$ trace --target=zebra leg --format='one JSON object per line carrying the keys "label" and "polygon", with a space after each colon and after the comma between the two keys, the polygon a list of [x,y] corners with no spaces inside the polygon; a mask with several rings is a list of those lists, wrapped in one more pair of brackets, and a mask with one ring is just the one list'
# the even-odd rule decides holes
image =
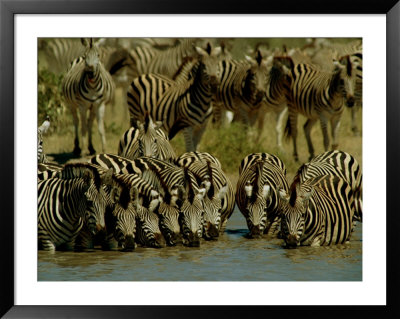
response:
{"label": "zebra leg", "polygon": [[196,151],[195,150],[193,139],[193,128],[192,126],[188,126],[183,129],[183,131],[185,142],[186,152]]}
{"label": "zebra leg", "polygon": [[283,127],[284,120],[288,112],[288,108],[285,106],[281,111],[276,114],[276,128],[275,126],[276,134],[276,140],[278,149],[282,152],[284,152],[283,145],[282,143],[284,130]]}
{"label": "zebra leg", "polygon": [[88,144],[88,150],[90,155],[92,155],[96,153],[96,152],[93,146],[92,139],[92,130],[93,122],[95,117],[98,112],[98,109],[99,107],[93,104],[90,110],[88,121]]}
{"label": "zebra leg", "polygon": [[360,133],[357,126],[357,112],[359,108],[358,106],[354,105],[351,109],[351,122],[352,124],[351,129],[352,131],[354,136],[359,136],[360,134]]}
{"label": "zebra leg", "polygon": [[81,150],[79,146],[79,132],[78,128],[79,124],[79,120],[76,107],[71,107],[71,111],[73,119],[73,121],[75,132],[74,148],[73,151],[74,155],[79,156],[80,156],[81,152]]}
{"label": "zebra leg", "polygon": [[209,121],[207,121],[202,124],[203,125],[198,126],[193,129],[193,142],[194,150],[197,150],[197,147],[200,142],[201,139],[206,129],[208,122]]}
{"label": "zebra leg", "polygon": [[290,111],[289,109],[289,115],[287,123],[287,126],[289,126],[289,132],[290,130],[289,136],[293,137],[292,138],[293,144],[293,156],[295,161],[297,162],[299,161],[298,157],[297,148],[297,125],[298,113],[297,115],[296,111]]}
{"label": "zebra leg", "polygon": [[88,127],[87,114],[87,107],[84,105],[80,105],[79,108],[80,112],[81,130],[81,139],[82,149],[85,149],[85,139]]}
{"label": "zebra leg", "polygon": [[338,143],[337,139],[338,133],[340,126],[340,116],[335,117],[331,118],[331,125],[332,143],[332,149],[334,150],[338,148]]}
{"label": "zebra leg", "polygon": [[324,116],[321,116],[320,118],[320,122],[321,128],[323,135],[323,139],[324,147],[325,151],[328,151],[330,142],[329,139],[328,131],[327,126],[328,125],[327,120]]}
{"label": "zebra leg", "polygon": [[106,141],[105,131],[104,126],[104,120],[105,108],[105,104],[104,102],[98,107],[97,114],[97,118],[98,130],[101,138],[102,146],[102,152],[105,153]]}
{"label": "zebra leg", "polygon": [[314,119],[308,119],[304,125],[303,127],[306,138],[307,143],[310,156],[309,159],[310,161],[314,156],[314,150],[313,145],[311,139],[311,130],[314,125],[316,122],[316,120]]}

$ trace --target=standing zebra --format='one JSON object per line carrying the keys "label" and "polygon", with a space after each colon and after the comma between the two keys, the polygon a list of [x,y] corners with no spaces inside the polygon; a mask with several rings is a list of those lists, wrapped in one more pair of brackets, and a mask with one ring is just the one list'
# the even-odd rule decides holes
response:
{"label": "standing zebra", "polygon": [[292,137],[293,143],[293,155],[295,160],[298,161],[297,145],[297,122],[298,114],[302,114],[308,119],[304,126],[304,130],[311,160],[314,156],[314,149],[311,139],[311,130],[314,124],[319,120],[321,124],[325,151],[329,149],[328,120],[330,120],[332,136],[332,150],[338,147],[337,137],[340,121],[344,108],[344,101],[348,107],[354,106],[354,95],[355,77],[354,66],[349,57],[344,55],[336,64],[334,72],[320,70],[310,65],[302,64],[292,65],[291,72],[291,84],[290,89],[287,93],[287,99],[289,114],[286,130],[287,135]]}
{"label": "standing zebra", "polygon": [[220,114],[223,109],[237,113],[248,127],[251,123],[252,114],[257,111],[260,106],[260,102],[263,100],[265,92],[267,80],[267,62],[262,56],[260,51],[258,51],[255,59],[246,56],[247,61],[227,60],[220,61],[220,84],[217,91],[213,105],[214,119],[217,124],[220,120]]}
{"label": "standing zebra", "polygon": [[111,183],[112,170],[110,170],[101,178],[96,169],[84,164],[68,164],[59,173],[57,178],[51,178],[44,180],[38,182],[38,237],[39,247],[46,250],[65,249],[73,249],[75,240],[84,223],[88,226],[89,231],[94,234],[102,227],[104,227],[104,214],[107,201],[105,193],[102,185]]}
{"label": "standing zebra", "polygon": [[214,239],[219,236],[219,233],[223,231],[226,225],[228,219],[231,215],[234,209],[235,202],[234,191],[231,183],[222,170],[219,165],[208,160],[213,156],[208,153],[190,152],[181,155],[175,162],[179,165],[187,168],[205,185],[206,195],[204,198],[204,229],[203,236],[207,239]]}
{"label": "standing zebra", "polygon": [[340,177],[350,185],[354,196],[354,217],[355,221],[362,221],[362,172],[359,164],[353,156],[343,151],[334,150],[332,151],[325,152],[315,157],[308,163],[302,165],[298,171],[294,179],[299,178],[300,182],[301,183],[307,180],[307,179],[323,175],[331,175]]}
{"label": "standing zebra", "polygon": [[286,169],[284,163],[276,156],[266,153],[254,153],[245,157],[242,161],[239,170],[239,177],[236,192],[236,203],[245,218],[250,232],[248,237],[253,238],[259,237],[263,234],[277,235],[279,230],[280,216],[280,202],[278,192],[281,188],[288,190],[288,184],[286,178]]}
{"label": "standing zebra", "polygon": [[290,188],[290,193],[282,189],[279,193],[282,200],[281,208],[282,212],[281,225],[281,231],[287,247],[292,248],[302,245],[318,246],[344,243],[349,240],[353,229],[353,202],[353,193],[349,184],[344,180],[336,176],[328,175],[322,175],[320,176],[311,178],[301,183],[299,179],[294,180]]}
{"label": "standing zebra", "polygon": [[139,46],[131,50],[130,51],[130,58],[132,62],[129,67],[129,74],[131,75],[131,79],[138,77],[143,74],[154,73],[163,75],[171,79],[182,63],[184,58],[188,56],[193,56],[194,52],[194,46],[196,42],[196,39],[187,38],[189,39],[183,39],[174,46],[167,48],[163,50],[157,49],[152,46]]}
{"label": "standing zebra", "polygon": [[[82,44],[86,46],[84,55],[75,60],[63,80],[62,85],[63,93],[72,113],[75,130],[75,142],[74,153],[80,156],[81,150],[79,145],[78,130],[79,119],[78,118],[78,109],[80,114],[82,141],[88,131],[88,149],[90,154],[94,154],[95,150],[92,143],[92,126],[95,116],[97,116],[98,129],[101,139],[103,152],[105,151],[106,141],[104,127],[104,122],[105,104],[109,102],[113,97],[114,93],[114,83],[108,71],[106,71],[100,60],[100,54],[97,46],[92,39],[86,40],[82,39]],[[86,114],[89,110],[89,116]]]}
{"label": "standing zebra", "polygon": [[158,158],[164,160],[171,159],[176,157],[175,153],[164,131],[160,128],[161,126],[160,122],[154,124],[148,113],[145,117],[144,123],[137,121],[136,127],[132,127],[125,132],[119,143],[118,151],[118,155],[126,158],[133,159],[144,156]]}
{"label": "standing zebra", "polygon": [[42,124],[38,129],[37,136],[37,145],[38,159],[38,163],[46,163],[47,161],[45,154],[43,150],[43,134],[47,132],[50,126],[50,119],[48,115],[45,120]]}
{"label": "standing zebra", "polygon": [[[132,121],[141,120],[146,113],[149,113],[154,121],[161,121],[163,124],[162,128],[168,135],[171,140],[180,130],[184,130],[185,143],[187,152],[195,150],[203,132],[208,119],[212,112],[211,103],[212,97],[217,88],[219,72],[218,59],[221,49],[220,47],[212,48],[209,43],[206,50],[196,46],[198,58],[187,58],[183,63],[175,81],[169,79],[163,76],[155,74],[145,74],[133,80],[127,94],[128,98],[129,112]],[[201,132],[194,137],[194,130]]]}

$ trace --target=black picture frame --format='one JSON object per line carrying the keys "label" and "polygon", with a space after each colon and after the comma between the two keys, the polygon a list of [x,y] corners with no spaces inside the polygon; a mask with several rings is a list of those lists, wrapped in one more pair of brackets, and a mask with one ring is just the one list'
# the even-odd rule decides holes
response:
{"label": "black picture frame", "polygon": [[[303,317],[318,314],[347,317],[367,315],[386,318],[399,317],[398,294],[399,278],[395,260],[398,251],[399,237],[395,235],[395,228],[399,223],[395,197],[399,166],[399,153],[396,148],[400,134],[400,98],[399,82],[400,26],[400,5],[397,0],[381,1],[344,0],[312,1],[287,0],[283,2],[277,1],[231,1],[227,2],[205,0],[198,2],[179,0],[141,0],[129,1],[120,0],[84,1],[68,0],[45,1],[35,0],[0,0],[0,150],[2,150],[0,175],[1,187],[0,240],[2,244],[0,262],[1,267],[0,286],[0,315],[9,318],[154,318],[160,317],[177,318],[188,316],[192,318],[225,317],[229,315],[244,317],[256,315],[274,316],[278,315]],[[386,208],[387,213],[387,306],[216,306],[16,306],[14,302],[14,200],[14,179],[15,175],[14,140],[14,20],[15,14],[40,14],[117,14],[121,13],[152,14],[281,14],[385,14],[387,21],[387,58],[386,62],[387,78],[386,125],[386,166],[387,186]],[[381,166],[380,154],[376,154],[376,166]],[[385,109],[381,105],[376,108],[381,111]],[[384,67],[383,61],[376,61]]]}

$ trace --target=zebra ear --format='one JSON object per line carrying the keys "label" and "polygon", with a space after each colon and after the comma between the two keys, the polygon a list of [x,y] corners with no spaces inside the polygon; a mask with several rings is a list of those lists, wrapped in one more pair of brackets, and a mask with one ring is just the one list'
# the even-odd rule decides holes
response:
{"label": "zebra ear", "polygon": [[265,199],[269,198],[271,194],[271,189],[270,185],[266,184],[263,186],[262,193],[262,197]]}
{"label": "zebra ear", "polygon": [[197,193],[196,196],[198,198],[201,200],[203,200],[206,193],[206,189],[203,187],[204,188],[200,188]]}
{"label": "zebra ear", "polygon": [[215,56],[216,57],[220,55],[222,51],[222,48],[220,47],[215,47],[217,48],[213,48],[211,54],[211,56]]}
{"label": "zebra ear", "polygon": [[304,202],[309,200],[311,198],[312,192],[313,191],[308,191],[310,192],[307,192],[302,195],[303,199]]}
{"label": "zebra ear", "polygon": [[162,127],[163,123],[162,121],[156,121],[154,124],[154,128],[156,129],[160,129]]}
{"label": "zebra ear", "polygon": [[81,42],[83,46],[87,47],[89,43],[87,39],[85,38],[81,38]]}
{"label": "zebra ear", "polygon": [[83,174],[83,176],[82,177],[84,182],[85,188],[89,188],[89,186],[90,186],[93,179],[93,175],[91,171],[90,170],[86,170]]}
{"label": "zebra ear", "polygon": [[279,192],[279,197],[285,202],[289,202],[289,198],[290,198],[288,194],[284,189],[280,189]]}
{"label": "zebra ear", "polygon": [[158,192],[154,190],[152,190],[150,196],[151,200],[149,206],[149,211],[152,212],[153,212],[158,208],[161,201],[160,198],[161,198]]}
{"label": "zebra ear", "polygon": [[112,187],[110,194],[110,199],[113,204],[115,204],[119,202],[120,196],[120,189],[117,187]]}
{"label": "zebra ear", "polygon": [[206,56],[208,55],[206,51],[203,49],[197,46],[195,46],[195,49],[198,55],[199,54],[201,56]]}
{"label": "zebra ear", "polygon": [[219,190],[218,194],[218,198],[222,200],[225,196],[227,193],[228,189],[228,185],[226,184]]}
{"label": "zebra ear", "polygon": [[103,175],[101,179],[101,183],[107,185],[111,185],[112,183],[113,169],[114,168],[109,168],[111,169],[108,169],[104,175]]}
{"label": "zebra ear", "polygon": [[245,191],[248,198],[249,196],[249,199],[252,195],[253,189],[253,185],[251,185],[250,181],[247,181],[245,187]]}
{"label": "zebra ear", "polygon": [[245,55],[245,60],[251,63],[251,65],[253,65],[255,61],[254,60],[253,58],[247,55]]}

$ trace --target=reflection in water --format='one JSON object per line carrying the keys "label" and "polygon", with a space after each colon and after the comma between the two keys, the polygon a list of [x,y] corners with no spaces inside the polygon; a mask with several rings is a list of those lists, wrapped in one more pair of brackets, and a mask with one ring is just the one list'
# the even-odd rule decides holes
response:
{"label": "reflection in water", "polygon": [[104,251],[84,252],[80,253],[70,252],[38,252],[38,281],[66,280],[71,281],[233,281],[317,281],[321,280],[358,281],[362,280],[362,252],[361,227],[357,227],[350,243],[342,245],[322,247],[299,247],[295,249],[284,249],[282,240],[274,238],[246,239],[247,229],[243,216],[236,210],[229,221],[225,233],[216,241],[202,241],[201,246],[197,248],[191,248],[183,246],[167,247],[161,249],[145,248],[138,247],[134,252]]}

